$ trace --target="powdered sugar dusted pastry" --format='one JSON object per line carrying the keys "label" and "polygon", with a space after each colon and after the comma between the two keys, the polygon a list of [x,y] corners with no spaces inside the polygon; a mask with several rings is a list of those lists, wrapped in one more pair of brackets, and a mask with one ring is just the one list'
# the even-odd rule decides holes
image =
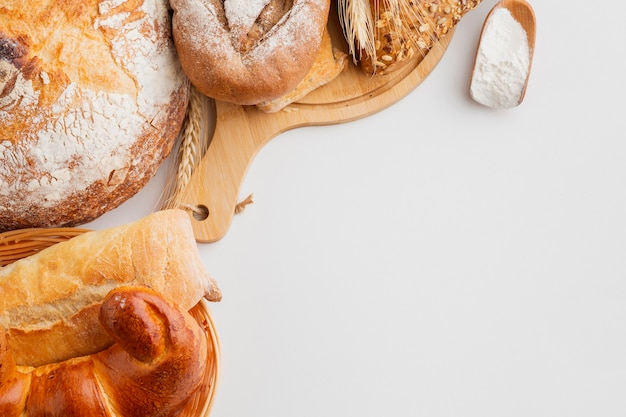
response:
{"label": "powdered sugar dusted pastry", "polygon": [[244,105],[252,105],[277,98],[294,89],[311,68],[320,45],[328,17],[330,0],[171,0],[173,11],[173,35],[182,66],[193,84],[203,94],[216,99]]}
{"label": "powdered sugar dusted pastry", "polygon": [[167,0],[71,0],[60,2],[53,0],[3,0],[0,9],[0,230],[30,227],[71,226],[89,221],[117,206],[137,192],[154,174],[157,168],[170,151],[182,123],[187,103],[189,83],[178,61],[171,35],[171,22]]}

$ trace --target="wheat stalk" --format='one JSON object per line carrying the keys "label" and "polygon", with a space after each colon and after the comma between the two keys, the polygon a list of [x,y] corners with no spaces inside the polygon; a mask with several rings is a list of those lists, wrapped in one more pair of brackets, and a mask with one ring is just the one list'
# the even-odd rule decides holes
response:
{"label": "wheat stalk", "polygon": [[181,191],[185,188],[208,147],[210,136],[204,126],[205,118],[207,118],[206,109],[207,98],[194,87],[191,85],[190,92],[189,101],[179,140],[179,144],[176,153],[176,157],[171,166],[171,171],[170,180],[167,185],[164,194],[165,198],[161,208],[179,208],[180,204],[179,199]]}
{"label": "wheat stalk", "polygon": [[373,18],[374,14],[371,9],[370,0],[338,0],[338,14],[341,27],[348,45],[350,55],[352,56],[355,63],[359,61],[362,55],[362,50],[366,51],[368,56],[372,57],[376,57],[376,51],[374,37],[374,23]]}
{"label": "wheat stalk", "polygon": [[450,31],[466,12],[474,8],[482,0],[438,0],[437,2],[424,0],[338,0],[338,12],[340,24],[355,64],[360,63],[367,73],[373,74],[378,73],[383,74],[398,68],[413,57],[421,59],[428,53],[433,45]]}

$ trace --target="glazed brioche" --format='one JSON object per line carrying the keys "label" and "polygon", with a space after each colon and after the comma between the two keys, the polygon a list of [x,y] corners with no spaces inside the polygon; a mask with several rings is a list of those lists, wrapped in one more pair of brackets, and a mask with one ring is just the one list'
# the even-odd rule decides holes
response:
{"label": "glazed brioche", "polygon": [[205,95],[215,99],[243,105],[253,105],[280,97],[294,89],[311,68],[319,48],[328,17],[330,0],[171,0],[173,11],[173,36],[182,67],[194,86]]}
{"label": "glazed brioche", "polygon": [[141,285],[153,288],[188,311],[203,297],[216,302],[222,296],[214,280],[207,272],[200,258],[188,215],[184,211],[174,209],[156,212],[132,223],[103,230],[89,232],[52,246],[0,269],[0,325],[5,328],[9,336],[9,343],[18,365],[38,366],[100,351],[114,342],[98,323],[98,312],[105,295],[114,288],[127,285]]}
{"label": "glazed brioche", "polygon": [[181,68],[171,36],[171,22],[167,0],[134,1],[98,0],[2,0],[0,8],[0,231],[37,227],[73,226],[85,223],[116,207],[139,191],[155,173],[172,148],[182,124],[188,100],[189,82]]}
{"label": "glazed brioche", "polygon": [[469,11],[476,7],[482,0],[339,0],[340,21],[353,58],[360,63],[361,68],[370,75],[388,73],[398,69],[413,59],[421,60],[439,39],[446,35],[461,19]]}
{"label": "glazed brioche", "polygon": [[207,342],[202,329],[188,313],[155,291],[139,287],[121,287],[113,290],[106,296],[99,311],[99,324],[115,342],[111,347],[101,352],[35,368],[16,366],[12,356],[15,351],[8,347],[6,334],[0,328],[0,415],[7,417],[47,416],[172,417],[178,415],[190,397],[200,386],[207,364]]}

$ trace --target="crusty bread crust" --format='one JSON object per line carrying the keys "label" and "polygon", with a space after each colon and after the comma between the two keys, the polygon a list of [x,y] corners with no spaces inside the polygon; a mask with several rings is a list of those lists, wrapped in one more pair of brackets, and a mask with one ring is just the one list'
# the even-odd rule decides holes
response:
{"label": "crusty bread crust", "polygon": [[[252,105],[277,98],[293,90],[304,77],[312,66],[319,48],[327,21],[330,4],[330,0],[268,0],[264,1],[226,0],[171,0],[173,11],[173,35],[181,64],[192,83],[200,92],[215,99],[243,105]],[[259,10],[254,10],[252,4],[264,6]]]}
{"label": "crusty bread crust", "polygon": [[158,293],[143,287],[129,287],[115,288],[106,296],[100,311],[100,322],[116,343],[102,352],[34,368],[15,365],[4,331],[0,327],[0,416],[5,417],[34,416],[109,416],[142,417],[152,416],[171,417],[178,416],[191,396],[202,386],[202,379],[208,364],[207,340],[201,326],[186,312]]}
{"label": "crusty bread crust", "polygon": [[206,270],[200,258],[188,215],[182,210],[173,209],[156,212],[132,223],[103,230],[89,232],[48,248],[0,269],[0,325],[6,329],[9,336],[9,344],[19,365],[38,366],[100,351],[113,342],[98,323],[98,312],[105,295],[114,288],[126,285],[143,285],[161,293],[188,311],[203,297],[217,302],[222,296],[215,282]]}
{"label": "crusty bread crust", "polygon": [[85,223],[116,207],[139,191],[147,182],[170,152],[182,125],[188,100],[189,81],[180,67],[171,35],[171,22],[167,0],[120,2],[112,0],[3,0],[0,9],[0,231],[34,227],[73,226]]}

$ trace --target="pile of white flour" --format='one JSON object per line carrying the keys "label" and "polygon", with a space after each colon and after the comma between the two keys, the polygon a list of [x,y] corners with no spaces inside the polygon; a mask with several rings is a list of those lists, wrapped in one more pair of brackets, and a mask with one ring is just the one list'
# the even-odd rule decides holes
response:
{"label": "pile of white flour", "polygon": [[470,87],[471,97],[477,102],[489,107],[505,109],[515,107],[520,103],[530,68],[531,53],[527,34],[519,22],[513,18],[509,10],[500,6],[491,13],[482,34],[478,50]]}

